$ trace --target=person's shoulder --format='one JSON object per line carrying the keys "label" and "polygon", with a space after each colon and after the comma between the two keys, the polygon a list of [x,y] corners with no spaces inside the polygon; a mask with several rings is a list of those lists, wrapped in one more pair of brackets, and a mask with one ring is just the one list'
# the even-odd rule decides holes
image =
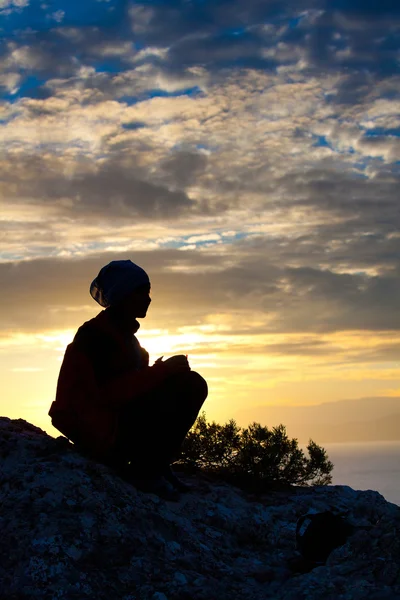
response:
{"label": "person's shoulder", "polygon": [[73,341],[74,345],[82,348],[83,349],[104,343],[107,339],[107,333],[102,324],[102,320],[100,317],[102,313],[84,323],[78,328]]}

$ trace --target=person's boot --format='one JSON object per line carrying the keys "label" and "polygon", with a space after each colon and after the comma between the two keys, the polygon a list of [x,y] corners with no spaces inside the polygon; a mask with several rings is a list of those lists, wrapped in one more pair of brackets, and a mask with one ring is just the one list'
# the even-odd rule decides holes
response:
{"label": "person's boot", "polygon": [[191,491],[192,487],[179,479],[172,469],[170,465],[167,465],[164,470],[163,473],[164,478],[172,485],[174,489],[178,491],[183,493]]}
{"label": "person's boot", "polygon": [[160,476],[154,476],[156,477],[144,478],[132,478],[131,483],[139,490],[145,493],[153,493],[166,500],[171,501],[179,501],[180,497],[179,491],[172,486],[164,477]]}
{"label": "person's boot", "polygon": [[137,489],[145,493],[153,493],[166,500],[173,501],[178,501],[180,498],[179,491],[161,474],[150,472],[139,471],[130,465],[130,471],[127,480]]}

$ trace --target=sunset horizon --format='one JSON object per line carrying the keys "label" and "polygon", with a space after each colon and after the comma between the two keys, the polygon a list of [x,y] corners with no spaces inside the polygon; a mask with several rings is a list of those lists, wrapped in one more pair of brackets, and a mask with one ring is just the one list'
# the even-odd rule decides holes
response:
{"label": "sunset horizon", "polygon": [[136,335],[150,355],[150,366],[160,357],[187,353],[190,366],[208,381],[209,394],[203,408],[208,419],[222,423],[234,418],[242,428],[255,421],[271,427],[284,423],[291,437],[318,442],[400,440],[400,213],[399,209],[400,149],[399,7],[392,2],[230,2],[141,2],[111,0],[53,1],[51,6],[31,0],[0,0],[0,159],[1,245],[0,376],[3,392],[1,416],[25,419],[55,437],[59,435],[48,415],[64,353],[79,327],[101,311],[89,294],[90,284],[101,268],[112,260],[132,260],[150,275],[152,304]]}

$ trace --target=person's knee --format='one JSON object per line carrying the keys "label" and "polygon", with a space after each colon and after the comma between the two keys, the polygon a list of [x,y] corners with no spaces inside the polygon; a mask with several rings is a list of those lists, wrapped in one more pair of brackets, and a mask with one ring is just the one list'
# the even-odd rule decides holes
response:
{"label": "person's knee", "polygon": [[177,394],[186,400],[190,398],[194,403],[202,405],[208,394],[208,386],[206,381],[200,374],[195,371],[189,371],[181,373],[175,375],[170,379]]}
{"label": "person's knee", "polygon": [[181,382],[182,386],[186,392],[192,396],[202,400],[202,403],[207,398],[208,392],[208,386],[206,381],[200,374],[195,371],[190,371],[183,374]]}

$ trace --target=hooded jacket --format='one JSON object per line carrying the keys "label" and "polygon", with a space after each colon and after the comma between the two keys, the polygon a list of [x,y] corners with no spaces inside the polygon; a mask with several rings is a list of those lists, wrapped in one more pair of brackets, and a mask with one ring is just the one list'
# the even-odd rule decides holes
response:
{"label": "hooded jacket", "polygon": [[56,398],[49,411],[53,426],[73,442],[97,459],[107,458],[116,440],[119,416],[123,408],[129,403],[158,386],[166,377],[166,367],[160,362],[150,367],[148,354],[140,345],[134,334],[140,326],[137,320],[132,336],[126,337],[113,323],[108,310],[104,310],[94,318],[84,323],[78,330],[71,344],[67,345],[57,384]]}

